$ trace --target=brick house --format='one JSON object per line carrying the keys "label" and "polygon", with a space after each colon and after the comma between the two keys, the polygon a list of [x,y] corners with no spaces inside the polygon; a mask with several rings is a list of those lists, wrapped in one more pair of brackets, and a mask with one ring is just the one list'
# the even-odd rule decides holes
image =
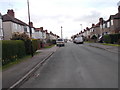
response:
{"label": "brick house", "polygon": [[37,39],[41,39],[42,41],[42,35],[41,28],[35,28],[34,36],[36,36],[33,38]]}
{"label": "brick house", "polygon": [[4,36],[4,40],[10,40],[11,37],[12,39],[12,35],[15,31],[16,32],[22,33],[25,32],[29,35],[30,35],[29,32],[29,25],[28,25],[22,21],[16,18],[15,19],[15,14],[13,10],[8,10],[7,14],[6,14],[2,16],[3,20],[3,24]]}
{"label": "brick house", "polygon": [[101,24],[102,35],[109,34],[111,34],[120,33],[120,5],[118,8],[118,13],[114,15],[110,15],[109,19],[105,21],[102,23]]}
{"label": "brick house", "polygon": [[3,40],[3,29],[2,16],[0,12],[0,14],[0,40]]}

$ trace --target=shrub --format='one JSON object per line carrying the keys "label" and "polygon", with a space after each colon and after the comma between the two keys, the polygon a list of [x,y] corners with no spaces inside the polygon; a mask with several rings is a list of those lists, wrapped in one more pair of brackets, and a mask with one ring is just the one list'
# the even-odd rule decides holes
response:
{"label": "shrub", "polygon": [[11,40],[23,40],[25,45],[25,50],[27,55],[31,54],[31,51],[33,54],[33,50],[30,48],[32,48],[31,45],[31,41],[29,37],[26,33],[22,33],[17,32],[13,33]]}
{"label": "shrub", "polygon": [[52,40],[52,44],[56,44],[56,40]]}
{"label": "shrub", "polygon": [[108,35],[104,35],[103,38],[105,43],[119,43],[120,35],[120,34],[110,34]]}
{"label": "shrub", "polygon": [[104,35],[103,38],[104,42],[107,43],[111,43],[111,40],[110,35]]}
{"label": "shrub", "polygon": [[10,62],[17,60],[17,59],[21,58],[26,55],[25,53],[25,49],[24,42],[20,40],[5,40],[3,41],[2,42],[2,64],[4,65]]}
{"label": "shrub", "polygon": [[39,46],[37,45],[40,45],[40,41],[37,39],[33,39],[32,42],[33,52],[37,52],[35,51],[38,50]]}

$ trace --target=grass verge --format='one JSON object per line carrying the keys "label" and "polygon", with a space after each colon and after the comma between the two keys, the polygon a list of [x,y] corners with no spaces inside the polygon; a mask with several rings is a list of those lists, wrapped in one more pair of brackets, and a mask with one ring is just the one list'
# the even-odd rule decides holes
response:
{"label": "grass verge", "polygon": [[100,43],[103,45],[115,46],[120,46],[119,44],[112,44],[104,43]]}
{"label": "grass verge", "polygon": [[[1,67],[0,66],[0,70],[3,69],[1,70],[5,70],[15,65],[25,61],[29,59],[30,57],[31,59],[31,55],[28,55],[15,61],[9,63]],[[36,55],[40,53],[41,52],[37,52],[33,55]]]}

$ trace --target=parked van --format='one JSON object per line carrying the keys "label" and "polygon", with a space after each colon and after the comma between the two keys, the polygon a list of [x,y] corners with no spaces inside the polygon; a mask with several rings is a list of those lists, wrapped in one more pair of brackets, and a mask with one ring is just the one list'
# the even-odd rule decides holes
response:
{"label": "parked van", "polygon": [[56,41],[56,45],[59,46],[65,46],[65,44],[64,39],[60,38],[59,37]]}
{"label": "parked van", "polygon": [[73,41],[77,44],[83,44],[84,42],[83,37],[79,37],[75,38],[75,41]]}

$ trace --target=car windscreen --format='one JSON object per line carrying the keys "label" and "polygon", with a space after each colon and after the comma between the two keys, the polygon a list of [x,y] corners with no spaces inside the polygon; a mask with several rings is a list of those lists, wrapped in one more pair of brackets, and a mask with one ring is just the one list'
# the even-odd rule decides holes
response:
{"label": "car windscreen", "polygon": [[58,39],[57,41],[64,41],[62,39]]}

